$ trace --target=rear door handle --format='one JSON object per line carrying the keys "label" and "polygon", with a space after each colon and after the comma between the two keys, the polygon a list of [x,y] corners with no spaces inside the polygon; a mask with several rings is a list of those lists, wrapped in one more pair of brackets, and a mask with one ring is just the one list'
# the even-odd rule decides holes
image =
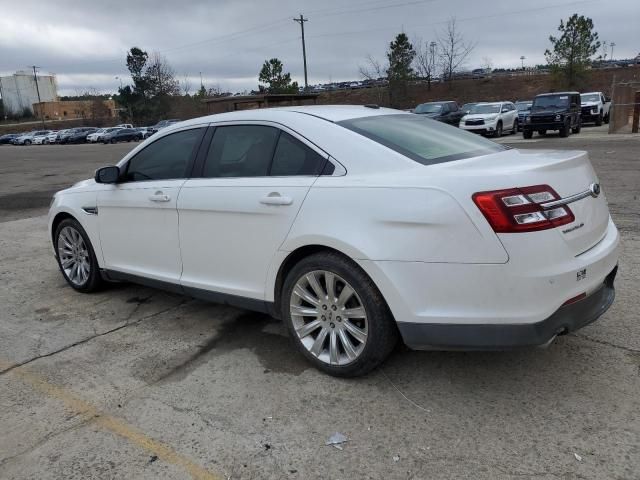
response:
{"label": "rear door handle", "polygon": [[279,192],[272,192],[267,195],[260,200],[261,204],[269,205],[284,206],[293,204],[293,198],[286,196],[281,196]]}
{"label": "rear door handle", "polygon": [[168,202],[170,201],[170,197],[169,195],[165,195],[162,191],[158,191],[154,194],[149,196],[149,200],[155,202]]}

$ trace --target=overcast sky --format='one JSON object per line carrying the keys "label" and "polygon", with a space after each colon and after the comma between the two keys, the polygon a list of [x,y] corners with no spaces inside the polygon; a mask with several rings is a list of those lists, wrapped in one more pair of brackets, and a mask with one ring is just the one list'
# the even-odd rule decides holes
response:
{"label": "overcast sky", "polygon": [[194,90],[199,86],[201,71],[206,86],[217,85],[224,90],[235,91],[257,88],[257,76],[264,59],[279,57],[294,79],[303,85],[303,73],[300,28],[291,18],[302,13],[310,19],[305,24],[309,78],[310,84],[359,79],[358,68],[369,54],[383,60],[389,43],[397,33],[404,31],[412,39],[433,40],[449,18],[454,15],[466,39],[477,43],[467,67],[478,68],[489,58],[495,68],[520,66],[520,55],[526,56],[525,64],[544,63],[543,51],[549,46],[548,35],[554,34],[561,18],[577,13],[591,17],[602,41],[615,42],[614,58],[630,58],[640,53],[640,0],[538,0],[530,2],[507,0],[354,0],[350,2],[335,0],[314,1],[300,0],[126,0],[81,1],[61,0],[0,0],[0,74],[7,74],[34,64],[57,75],[60,95],[75,94],[90,87],[106,92],[115,91],[119,84],[118,76],[126,83],[130,80],[125,63],[126,51],[132,46],[163,53],[180,78],[189,77]]}

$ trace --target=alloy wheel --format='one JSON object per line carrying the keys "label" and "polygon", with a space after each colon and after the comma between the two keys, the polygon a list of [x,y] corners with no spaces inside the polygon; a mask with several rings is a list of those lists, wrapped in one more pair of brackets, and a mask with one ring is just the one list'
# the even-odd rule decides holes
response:
{"label": "alloy wheel", "polygon": [[61,266],[67,278],[75,285],[79,287],[86,283],[90,274],[90,260],[89,251],[85,242],[81,234],[74,228],[70,226],[66,226],[60,231],[57,242],[58,256]]}
{"label": "alloy wheel", "polygon": [[290,313],[294,329],[302,345],[317,359],[329,365],[347,365],[358,359],[366,346],[368,335],[368,323],[366,310],[360,298],[354,289],[346,280],[334,273],[323,270],[315,270],[307,273],[298,279],[293,289],[290,300]]}

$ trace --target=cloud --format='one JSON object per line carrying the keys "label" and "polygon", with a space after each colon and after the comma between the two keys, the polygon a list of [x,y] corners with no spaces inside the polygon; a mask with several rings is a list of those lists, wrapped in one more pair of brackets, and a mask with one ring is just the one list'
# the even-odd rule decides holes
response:
{"label": "cloud", "polygon": [[533,4],[515,3],[510,0],[492,0],[490,4],[474,0],[355,0],[347,4],[339,0],[326,0],[320,3],[309,0],[182,0],[117,0],[98,2],[21,0],[19,8],[4,9],[0,22],[0,73],[9,73],[32,64],[40,65],[43,70],[57,73],[61,93],[73,93],[84,86],[114,92],[119,83],[114,77],[127,77],[125,57],[128,47],[139,46],[150,52],[157,50],[164,53],[180,79],[187,75],[193,85],[199,86],[201,72],[207,86],[219,85],[222,89],[239,90],[256,88],[258,71],[266,58],[279,57],[298,83],[303,81],[302,52],[299,26],[292,18],[303,12],[309,20],[305,25],[310,83],[357,79],[359,66],[369,54],[383,60],[389,43],[397,33],[404,31],[412,38],[433,39],[449,17],[456,16],[461,30],[467,39],[477,44],[467,66],[473,68],[481,65],[484,57],[490,58],[496,68],[520,66],[520,55],[526,56],[528,64],[544,63],[543,52],[549,46],[548,35],[555,33],[560,20],[575,12],[592,17],[601,39],[616,42],[615,57],[631,57],[637,55],[637,27],[640,22],[640,2],[633,0],[542,0]]}

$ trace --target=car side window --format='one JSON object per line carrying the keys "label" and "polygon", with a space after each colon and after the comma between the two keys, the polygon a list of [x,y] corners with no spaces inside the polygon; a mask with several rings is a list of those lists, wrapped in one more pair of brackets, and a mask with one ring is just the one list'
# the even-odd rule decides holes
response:
{"label": "car side window", "polygon": [[234,126],[224,126],[216,128],[207,156],[204,167],[203,176],[211,178],[222,177],[256,177],[267,176],[280,130],[273,127],[257,125],[236,125]]}
{"label": "car side window", "polygon": [[319,175],[322,171],[327,159],[320,155],[286,132],[281,132],[278,141],[271,166],[270,175],[275,176],[314,175]]}
{"label": "car side window", "polygon": [[157,140],[146,147],[129,160],[123,180],[127,182],[150,180],[179,179],[185,178],[187,165],[189,160],[198,144],[205,128],[195,128],[170,134]]}

